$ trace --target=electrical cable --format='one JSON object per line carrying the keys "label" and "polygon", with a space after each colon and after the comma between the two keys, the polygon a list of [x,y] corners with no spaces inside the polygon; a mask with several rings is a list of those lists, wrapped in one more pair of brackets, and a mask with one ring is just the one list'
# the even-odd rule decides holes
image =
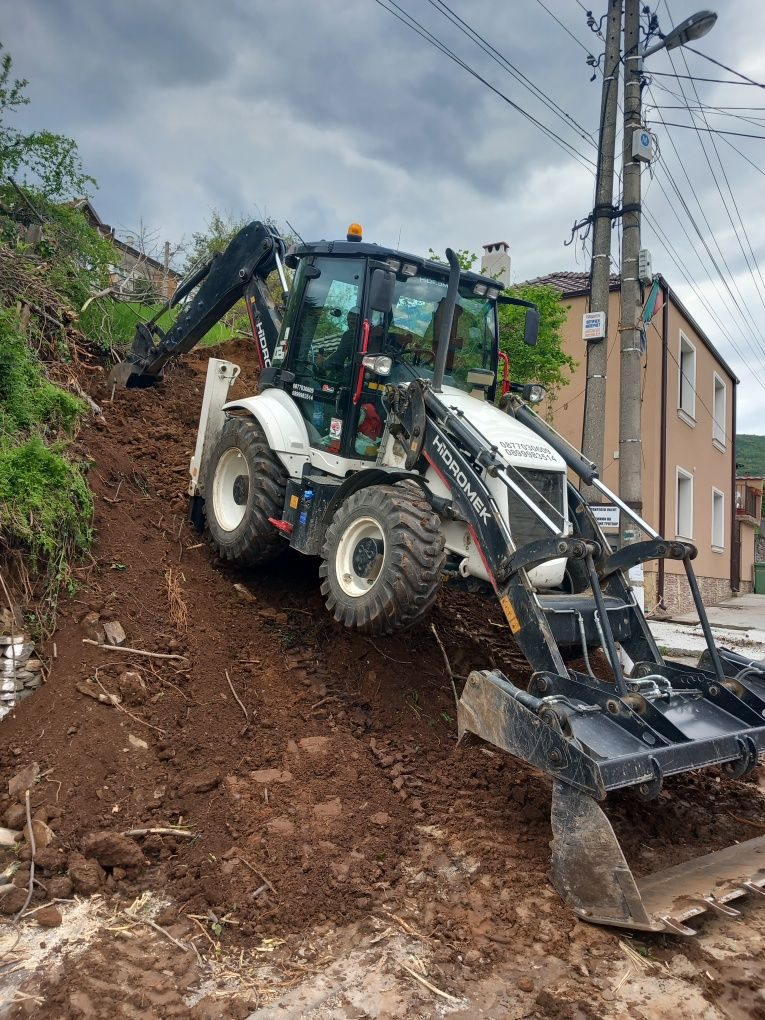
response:
{"label": "electrical cable", "polygon": [[427,0],[433,7],[463,33],[475,43],[524,87],[569,127],[573,126],[581,138],[597,149],[597,140],[554,100],[541,89],[502,53],[498,50],[483,36],[453,10],[442,0]]}
{"label": "electrical cable", "polygon": [[739,86],[750,86],[765,87],[755,82],[744,82],[731,79],[721,79],[698,76],[699,75],[676,75],[671,72],[663,72],[651,70],[650,74],[653,76],[668,77],[678,77],[684,79],[690,79],[697,81],[720,84],[729,84]]}
{"label": "electrical cable", "polygon": [[666,127],[674,127],[686,129],[692,129],[706,133],[731,136],[756,139],[765,141],[765,135],[760,135],[751,133],[731,131],[727,130],[707,127],[701,129],[695,125],[684,124],[672,122],[666,122]]}
{"label": "electrical cable", "polygon": [[592,172],[591,168],[595,168],[595,163],[569,143],[564,140],[554,131],[492,84],[452,51],[418,21],[406,12],[393,0],[388,0],[392,7],[387,7],[383,0],[374,0],[375,3],[424,39],[472,76],[543,132],[547,137],[571,156],[581,165]]}
{"label": "electrical cable", "polygon": [[736,70],[690,46],[684,44],[683,48],[699,56],[717,66],[733,74],[742,79],[744,83],[765,89],[765,84],[756,81]]}

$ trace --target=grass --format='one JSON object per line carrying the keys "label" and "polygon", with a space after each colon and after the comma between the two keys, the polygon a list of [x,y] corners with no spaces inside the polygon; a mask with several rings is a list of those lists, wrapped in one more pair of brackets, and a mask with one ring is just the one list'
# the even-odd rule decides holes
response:
{"label": "grass", "polygon": [[69,558],[88,549],[91,539],[92,497],[80,467],[65,456],[68,441],[85,406],[82,402],[46,379],[41,365],[21,332],[15,312],[0,308],[0,545],[4,553],[13,549],[25,552],[33,572],[47,572],[51,592],[69,577]]}
{"label": "grass", "polygon": [[[131,346],[136,326],[141,321],[147,321],[160,311],[163,305],[147,305],[136,302],[122,302],[109,299],[103,299],[91,304],[80,317],[80,325],[88,337],[105,351],[114,348],[123,352]],[[236,306],[211,328],[200,343],[200,347],[216,346],[244,333],[249,334],[249,322],[242,304]],[[162,313],[156,324],[164,331],[170,329],[177,316],[177,309]]]}

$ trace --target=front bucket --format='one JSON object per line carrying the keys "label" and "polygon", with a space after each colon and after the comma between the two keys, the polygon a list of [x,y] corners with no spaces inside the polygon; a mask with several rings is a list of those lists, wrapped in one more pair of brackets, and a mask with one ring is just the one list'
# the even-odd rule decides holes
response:
{"label": "front bucket", "polygon": [[696,932],[684,922],[707,911],[730,916],[739,914],[729,903],[746,895],[765,896],[765,837],[759,837],[666,869],[638,880],[634,878],[607,817],[591,796],[556,780],[553,786],[552,815],[552,881],[559,894],[578,916],[592,922],[640,930],[661,931],[692,936]]}

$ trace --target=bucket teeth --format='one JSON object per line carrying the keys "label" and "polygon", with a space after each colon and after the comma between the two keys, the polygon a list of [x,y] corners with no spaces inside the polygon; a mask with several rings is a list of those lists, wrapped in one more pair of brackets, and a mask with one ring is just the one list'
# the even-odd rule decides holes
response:
{"label": "bucket teeth", "polygon": [[756,895],[765,897],[765,888],[761,885],[754,882],[744,882],[741,887],[748,892]]}
{"label": "bucket teeth", "polygon": [[661,917],[665,929],[673,934],[687,936],[695,936],[698,932],[679,921],[667,916]]}
{"label": "bucket teeth", "polygon": [[730,917],[736,917],[741,916],[741,912],[723,903],[711,896],[704,896],[699,898],[709,909],[722,915]]}

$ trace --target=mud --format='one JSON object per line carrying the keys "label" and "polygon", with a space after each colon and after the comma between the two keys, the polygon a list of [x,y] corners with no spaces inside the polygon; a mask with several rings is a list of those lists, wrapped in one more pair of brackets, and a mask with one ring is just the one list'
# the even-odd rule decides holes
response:
{"label": "mud", "polygon": [[[99,894],[113,919],[142,896],[158,905],[157,923],[186,949],[152,928],[103,923],[73,966],[42,965],[19,986],[28,998],[9,1006],[8,1016],[67,1017],[433,1016],[436,1008],[463,1017],[765,1016],[760,994],[763,907],[750,908],[747,921],[718,923],[711,938],[682,946],[687,972],[672,974],[678,943],[664,936],[635,941],[653,962],[614,988],[630,966],[617,933],[585,926],[565,909],[548,883],[550,782],[513,759],[483,746],[457,746],[453,692],[431,626],[436,626],[455,674],[497,666],[519,684],[529,675],[492,601],[445,589],[428,621],[403,635],[371,640],[338,628],[325,612],[319,592],[318,561],[287,553],[271,568],[246,573],[221,565],[186,520],[186,487],[204,381],[205,357],[198,353],[174,368],[158,390],[119,392],[77,442],[96,494],[97,541],[90,561],[76,571],[77,591],[62,602],[57,631],[44,651],[52,664],[47,684],[3,722],[0,762],[4,782],[31,761],[39,762],[44,778],[33,789],[33,809],[56,833],[45,878],[70,872],[84,881],[74,892]],[[652,805],[625,794],[609,798],[609,814],[636,873],[644,873],[765,832],[765,800],[758,786],[709,773],[675,779]],[[177,658],[149,658],[82,643],[92,613],[123,624],[127,646]],[[237,388],[252,388],[255,358],[245,342],[235,342],[221,353],[244,368]],[[413,960],[451,999],[434,996],[400,965]],[[198,993],[208,965],[230,961],[212,992]],[[119,832],[175,826],[182,832],[119,838]],[[43,888],[36,889],[32,908],[46,902]]]}

